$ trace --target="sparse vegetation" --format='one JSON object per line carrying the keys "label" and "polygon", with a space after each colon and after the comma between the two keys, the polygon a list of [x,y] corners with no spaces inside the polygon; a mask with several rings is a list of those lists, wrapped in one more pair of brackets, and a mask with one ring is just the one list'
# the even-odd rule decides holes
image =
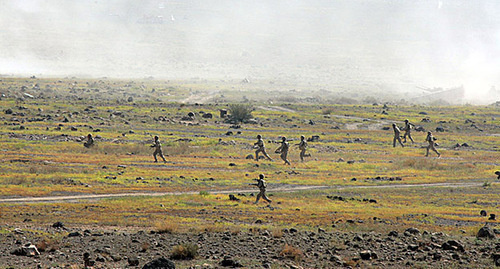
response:
{"label": "sparse vegetation", "polygon": [[246,122],[251,119],[252,119],[252,113],[253,109],[251,106],[243,104],[231,104],[230,106],[229,104],[230,118],[231,120],[236,123],[242,123]]}
{"label": "sparse vegetation", "polygon": [[187,260],[194,259],[198,254],[198,245],[197,245],[193,243],[183,243],[185,244],[178,245],[173,247],[170,257],[173,259],[178,260]]}
{"label": "sparse vegetation", "polygon": [[[498,108],[477,106],[441,107],[405,106],[391,107],[388,115],[381,115],[382,105],[324,105],[301,103],[306,98],[297,98],[297,102],[285,106],[256,101],[261,97],[246,93],[255,110],[246,107],[259,124],[223,124],[215,111],[228,108],[225,103],[197,105],[175,103],[184,93],[182,85],[167,90],[161,82],[144,82],[133,102],[120,103],[121,96],[112,90],[124,87],[121,81],[105,82],[99,92],[94,95],[82,92],[79,100],[66,93],[67,80],[39,80],[35,83],[53,85],[46,98],[20,101],[10,97],[0,99],[0,107],[12,109],[13,115],[1,112],[0,193],[3,199],[66,195],[136,193],[140,196],[96,200],[54,201],[30,204],[3,202],[0,213],[6,224],[47,227],[63,217],[67,226],[151,230],[150,237],[173,238],[202,234],[226,236],[229,241],[249,234],[256,238],[265,237],[271,240],[285,240],[289,245],[273,252],[295,261],[298,256],[305,262],[312,260],[302,246],[289,240],[292,234],[282,231],[291,227],[304,231],[303,236],[321,227],[342,232],[365,233],[376,232],[385,235],[392,229],[400,231],[409,226],[432,232],[443,232],[459,236],[477,234],[476,224],[483,224],[487,220],[478,213],[482,210],[496,214],[499,185],[493,179],[493,171],[498,170],[498,137],[493,135],[500,132],[500,112]],[[408,142],[405,148],[392,148],[392,131],[382,129],[406,118],[428,131],[443,125],[447,131],[434,133],[439,140],[442,158],[425,157],[424,132],[413,132],[415,143]],[[246,160],[248,154],[254,155],[253,143],[257,134],[263,135],[267,148],[274,149],[281,135],[285,135],[293,141],[289,156],[293,165],[284,167],[278,162]],[[273,202],[268,208],[265,204],[253,205],[255,198],[246,191],[258,191],[248,185],[260,173],[266,174]],[[320,137],[317,141],[310,141],[308,151],[314,155],[301,164],[295,144],[300,135]],[[167,163],[152,163],[151,135],[160,135]],[[33,242],[46,252],[72,245],[66,240],[40,239]],[[158,246],[152,241],[138,240],[131,248],[136,252],[153,253]],[[99,136],[93,149],[84,148],[80,139],[89,132]],[[334,187],[317,190],[279,192],[273,188],[295,188],[301,186],[317,186]],[[19,88],[25,81],[5,78],[6,87]],[[222,192],[242,190],[237,196],[240,201],[231,201]],[[337,250],[350,251],[345,239],[334,243]],[[420,111],[425,111],[431,122],[421,122]],[[190,112],[196,113],[193,121],[180,120]],[[30,120],[46,114],[52,117],[39,121]],[[226,98],[240,99],[221,90]],[[170,193],[175,195],[147,196],[158,193]],[[483,131],[479,132],[470,121],[474,121]],[[214,117],[202,118],[209,111]],[[346,264],[358,264],[346,258]],[[268,150],[275,159],[280,158]],[[158,89],[154,95],[151,88]],[[460,146],[466,142],[471,146]]]}
{"label": "sparse vegetation", "polygon": [[279,254],[281,256],[285,258],[293,260],[297,262],[300,262],[303,258],[303,252],[299,249],[288,244],[285,244],[282,250]]}
{"label": "sparse vegetation", "polygon": [[156,231],[161,234],[165,233],[170,234],[177,232],[179,228],[179,224],[174,222],[170,220],[171,221],[165,220],[161,220],[163,221],[157,221],[155,225]]}
{"label": "sparse vegetation", "polygon": [[59,241],[55,239],[52,239],[45,237],[38,240],[35,245],[40,252],[52,252],[58,250],[60,247],[60,243]]}

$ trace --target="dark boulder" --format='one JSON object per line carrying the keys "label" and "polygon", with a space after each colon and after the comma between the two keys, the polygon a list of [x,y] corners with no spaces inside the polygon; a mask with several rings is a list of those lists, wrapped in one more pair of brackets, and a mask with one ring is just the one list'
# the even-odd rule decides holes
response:
{"label": "dark boulder", "polygon": [[162,257],[157,259],[156,259],[146,264],[141,268],[143,269],[175,269],[175,264],[170,260]]}
{"label": "dark boulder", "polygon": [[234,267],[232,268],[239,267],[243,267],[243,265],[238,261],[234,260],[230,257],[229,256],[225,256],[223,260],[219,263],[221,266],[228,267]]}
{"label": "dark boulder", "polygon": [[477,238],[479,238],[494,239],[496,237],[495,234],[491,228],[486,226],[484,226],[478,231],[477,236]]}

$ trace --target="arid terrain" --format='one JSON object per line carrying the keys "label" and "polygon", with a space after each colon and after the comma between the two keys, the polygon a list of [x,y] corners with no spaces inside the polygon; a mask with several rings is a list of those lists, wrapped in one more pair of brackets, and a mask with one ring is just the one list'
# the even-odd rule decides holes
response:
{"label": "arid terrain", "polygon": [[[288,90],[284,85],[273,85],[269,81],[141,80],[18,77],[2,76],[0,83],[0,268],[160,268],[145,265],[161,258],[169,259],[178,268],[218,268],[229,267],[262,268],[489,268],[500,265],[499,182],[494,172],[500,169],[500,106],[498,102],[485,106],[424,105],[409,103],[380,102],[377,98],[342,98],[339,93]],[[393,148],[392,122],[402,128],[405,118],[416,125],[412,132],[413,140]],[[250,185],[261,173],[265,175],[271,202],[254,203],[258,189]],[[268,152],[274,160],[255,160],[253,147],[258,134],[262,135]],[[290,141],[289,165],[285,165],[275,151],[284,135]],[[425,158],[426,131],[432,131],[437,139],[440,158],[433,152]],[[153,136],[159,136],[167,162],[153,163]],[[301,163],[297,145],[301,135],[307,137],[310,155]],[[89,133],[95,137],[95,145],[89,148],[83,146]],[[252,115],[249,119],[238,122],[237,109]]]}

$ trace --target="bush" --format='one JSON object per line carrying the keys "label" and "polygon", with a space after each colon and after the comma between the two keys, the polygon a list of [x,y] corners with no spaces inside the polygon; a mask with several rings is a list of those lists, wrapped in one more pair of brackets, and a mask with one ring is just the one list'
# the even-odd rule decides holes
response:
{"label": "bush", "polygon": [[157,232],[161,234],[171,234],[175,232],[179,229],[179,225],[177,223],[165,221],[160,221],[155,224]]}
{"label": "bush", "polygon": [[51,252],[52,252],[59,249],[60,245],[59,241],[55,240],[56,239],[43,238],[35,244],[35,245],[40,252],[46,252],[44,251]]}
{"label": "bush", "polygon": [[241,123],[245,122],[252,118],[253,118],[251,112],[252,114],[253,109],[252,107],[248,105],[238,104],[231,104],[229,107],[230,115],[229,117],[231,121],[235,122],[236,123],[240,122]]}
{"label": "bush", "polygon": [[198,254],[198,247],[196,244],[190,243],[183,243],[185,244],[178,245],[173,247],[172,252],[170,257],[171,259],[182,260],[187,260],[194,259]]}
{"label": "bush", "polygon": [[285,258],[291,259],[297,262],[301,261],[303,257],[303,252],[299,249],[287,244],[286,243],[279,255]]}
{"label": "bush", "polygon": [[199,194],[201,196],[208,196],[209,194],[209,192],[207,191],[200,191]]}

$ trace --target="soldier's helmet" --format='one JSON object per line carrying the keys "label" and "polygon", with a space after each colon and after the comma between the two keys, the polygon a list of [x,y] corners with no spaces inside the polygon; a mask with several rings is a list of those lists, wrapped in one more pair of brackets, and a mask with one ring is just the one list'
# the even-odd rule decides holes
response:
{"label": "soldier's helmet", "polygon": [[263,137],[260,135],[261,134],[257,135],[257,139],[261,139]]}
{"label": "soldier's helmet", "polygon": [[286,141],[287,138],[284,136],[282,138],[283,141]]}
{"label": "soldier's helmet", "polygon": [[264,177],[264,174],[259,174],[259,179],[264,179],[265,175]]}
{"label": "soldier's helmet", "polygon": [[428,135],[432,134],[431,131],[428,131],[427,135],[428,133]]}
{"label": "soldier's helmet", "polygon": [[157,140],[160,138],[158,136],[154,136],[154,139]]}
{"label": "soldier's helmet", "polygon": [[89,133],[87,137],[90,138],[93,136],[90,134]]}
{"label": "soldier's helmet", "polygon": [[391,125],[394,127],[396,127],[396,124],[394,123]]}
{"label": "soldier's helmet", "polygon": [[302,135],[300,136],[301,140],[304,140],[306,138],[304,137],[306,136]]}
{"label": "soldier's helmet", "polygon": [[410,121],[407,119],[405,119],[405,123],[408,123]]}

